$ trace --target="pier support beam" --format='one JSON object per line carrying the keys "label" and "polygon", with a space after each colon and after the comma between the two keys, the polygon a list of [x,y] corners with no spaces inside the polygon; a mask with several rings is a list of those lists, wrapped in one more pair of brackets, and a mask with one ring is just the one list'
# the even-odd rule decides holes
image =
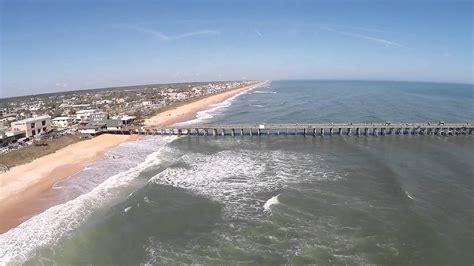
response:
{"label": "pier support beam", "polygon": [[178,134],[177,132],[178,136],[181,136],[182,132],[182,130],[180,129],[178,129]]}
{"label": "pier support beam", "polygon": [[235,135],[235,129],[233,128],[232,127],[231,132],[232,137],[236,136]]}
{"label": "pier support beam", "polygon": [[303,128],[303,134],[306,138],[306,128]]}
{"label": "pier support beam", "polygon": [[261,134],[261,130],[259,127],[257,130],[257,135],[260,136]]}
{"label": "pier support beam", "polygon": [[213,133],[213,136],[216,136],[217,134],[217,129],[213,128],[215,129],[212,129]]}
{"label": "pier support beam", "polygon": [[253,136],[253,132],[251,127],[249,130],[249,135],[252,136]]}
{"label": "pier support beam", "polygon": [[312,128],[312,134],[314,138],[316,135],[316,128]]}
{"label": "pier support beam", "polygon": [[377,128],[374,128],[373,130],[373,134],[374,136],[378,136],[378,133]]}
{"label": "pier support beam", "polygon": [[348,128],[347,135],[350,136],[351,134],[351,128]]}
{"label": "pier support beam", "polygon": [[209,132],[208,134],[208,129],[206,129],[208,128],[204,129],[204,136],[208,136]]}
{"label": "pier support beam", "polygon": [[243,136],[244,134],[244,130],[242,127],[240,130],[240,136]]}
{"label": "pier support beam", "polygon": [[333,128],[330,128],[330,136],[333,136]]}
{"label": "pier support beam", "polygon": [[342,135],[342,128],[339,128],[338,130],[338,134],[341,135]]}
{"label": "pier support beam", "polygon": [[360,136],[360,128],[356,128],[356,136]]}
{"label": "pier support beam", "polygon": [[223,127],[221,134],[223,136],[225,136],[225,129]]}

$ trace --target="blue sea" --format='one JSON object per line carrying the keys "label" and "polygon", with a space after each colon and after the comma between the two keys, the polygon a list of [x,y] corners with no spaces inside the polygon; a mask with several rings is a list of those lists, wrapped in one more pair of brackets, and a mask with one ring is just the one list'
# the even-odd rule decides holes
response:
{"label": "blue sea", "polygon": [[[111,150],[104,159],[90,165],[83,171],[55,186],[65,202],[49,209],[0,236],[0,263],[49,264],[135,265],[140,264],[255,264],[269,265],[292,264],[341,265],[472,265],[474,248],[473,197],[474,149],[472,136],[391,136],[377,137],[335,136],[331,137],[265,136],[257,137],[147,136]],[[375,81],[303,81],[272,81],[261,87],[244,93],[201,112],[187,124],[343,122],[474,122],[474,85]]]}

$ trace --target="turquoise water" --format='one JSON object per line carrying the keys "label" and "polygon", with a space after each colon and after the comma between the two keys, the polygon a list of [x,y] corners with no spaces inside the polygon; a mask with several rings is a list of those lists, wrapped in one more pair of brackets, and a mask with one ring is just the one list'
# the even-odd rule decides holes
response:
{"label": "turquoise water", "polygon": [[[18,228],[0,236],[0,256],[2,260],[22,262],[33,265],[40,263],[117,265],[202,263],[207,264],[295,264],[460,265],[473,265],[472,255],[474,231],[472,218],[474,157],[472,136],[441,137],[437,136],[333,137],[272,136],[250,137],[170,137],[150,136],[133,143],[128,143],[111,152],[122,157],[119,161],[109,158],[89,166],[89,170],[61,185],[63,190],[85,183],[81,196],[54,207],[24,223]],[[389,82],[293,81],[274,81],[267,87],[256,89],[199,115],[198,121],[205,123],[286,122],[432,121],[472,122],[473,85]],[[118,173],[104,171],[123,164],[124,159],[130,160],[129,170]]]}

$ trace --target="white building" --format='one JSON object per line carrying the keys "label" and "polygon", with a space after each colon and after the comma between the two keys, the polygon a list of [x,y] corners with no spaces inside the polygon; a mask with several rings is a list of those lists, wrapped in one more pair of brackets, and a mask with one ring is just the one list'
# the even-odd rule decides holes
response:
{"label": "white building", "polygon": [[41,133],[49,131],[51,128],[51,120],[50,116],[45,115],[47,116],[41,116],[30,118],[25,119],[20,121],[14,122],[11,125],[13,131],[25,131],[26,133],[26,137],[31,137]]}
{"label": "white building", "polygon": [[86,110],[81,110],[76,112],[76,121],[88,121],[90,118],[91,114],[98,112],[98,110],[94,109],[90,109]]}
{"label": "white building", "polygon": [[70,126],[73,122],[73,118],[71,117],[57,117],[53,119],[52,120],[51,122],[53,126],[60,128],[66,128]]}

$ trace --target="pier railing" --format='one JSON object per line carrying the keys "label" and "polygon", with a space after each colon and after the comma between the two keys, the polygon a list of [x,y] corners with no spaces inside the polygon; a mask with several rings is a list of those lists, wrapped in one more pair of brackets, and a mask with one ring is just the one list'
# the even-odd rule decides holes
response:
{"label": "pier railing", "polygon": [[471,135],[474,130],[474,126],[470,123],[308,123],[278,124],[273,123],[271,124],[257,124],[201,125],[175,126],[159,128],[143,128],[134,132],[139,134],[172,135],[219,136],[251,136],[274,135],[291,135],[314,136],[353,135],[358,136],[374,136],[397,135],[441,135],[445,136],[458,135]]}

